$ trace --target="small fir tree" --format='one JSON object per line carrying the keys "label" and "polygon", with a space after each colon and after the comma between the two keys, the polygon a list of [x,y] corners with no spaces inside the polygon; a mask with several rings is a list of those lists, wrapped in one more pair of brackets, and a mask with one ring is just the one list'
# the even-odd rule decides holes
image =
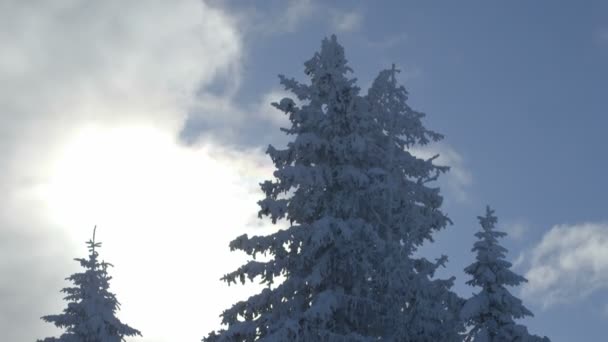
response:
{"label": "small fir tree", "polygon": [[109,281],[113,278],[108,275],[108,267],[114,266],[104,261],[99,262],[97,248],[101,247],[101,242],[95,242],[95,228],[93,238],[87,242],[89,253],[88,259],[80,258],[75,258],[86,271],[74,274],[65,279],[74,283],[74,287],[68,287],[61,290],[67,296],[63,299],[68,302],[67,308],[63,310],[63,314],[43,316],[43,320],[66,330],[59,338],[50,337],[37,342],[120,342],[125,341],[124,336],[142,335],[139,331],[121,322],[115,315],[120,306],[114,294],[109,291]]}
{"label": "small fir tree", "polygon": [[474,234],[479,240],[474,245],[472,251],[477,253],[476,261],[465,269],[466,273],[473,277],[467,284],[473,286],[481,287],[481,291],[466,301],[461,312],[461,317],[471,328],[464,340],[468,342],[550,342],[547,337],[540,337],[529,334],[526,327],[515,323],[515,319],[534,315],[523,305],[521,300],[513,296],[505,286],[516,286],[528,280],[510,270],[512,264],[504,259],[508,250],[498,244],[498,239],[508,234],[494,229],[498,219],[488,205],[485,216],[478,218],[483,230]]}

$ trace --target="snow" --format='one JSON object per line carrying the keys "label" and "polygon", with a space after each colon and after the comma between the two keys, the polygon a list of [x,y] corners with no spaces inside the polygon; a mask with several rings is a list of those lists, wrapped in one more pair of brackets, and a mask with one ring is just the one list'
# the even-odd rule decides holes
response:
{"label": "snow", "polygon": [[[433,164],[433,159],[423,160],[411,155],[409,148],[439,140],[442,136],[425,128],[421,120],[425,114],[414,111],[406,105],[407,91],[395,81],[396,69],[382,70],[366,96],[360,95],[342,47],[333,36],[322,41],[321,50],[305,63],[305,72],[311,83],[304,84],[280,74],[280,82],[298,99],[285,98],[272,105],[289,116],[291,126],[282,131],[294,137],[284,150],[269,146],[267,152],[275,166],[274,179],[259,183],[265,196],[259,203],[259,217],[269,217],[274,223],[282,219],[289,220],[291,227],[266,236],[239,236],[230,245],[231,250],[240,250],[255,258],[238,269],[225,275],[223,280],[228,283],[258,281],[268,284],[267,288],[244,301],[236,303],[222,314],[224,329],[210,333],[203,341],[378,341],[459,341],[464,328],[459,317],[462,299],[450,291],[454,279],[433,279],[435,270],[448,260],[444,256],[435,262],[411,257],[417,248],[450,222],[440,209],[442,199],[438,189],[426,186],[448,169]],[[272,257],[266,261],[255,261],[258,252]],[[285,277],[282,283],[269,286],[278,275]]]}

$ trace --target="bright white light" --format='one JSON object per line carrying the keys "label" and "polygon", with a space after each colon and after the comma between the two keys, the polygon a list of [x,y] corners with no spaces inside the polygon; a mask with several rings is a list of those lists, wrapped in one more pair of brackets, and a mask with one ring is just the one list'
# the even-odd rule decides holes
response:
{"label": "bright white light", "polygon": [[128,226],[134,224],[183,221],[183,216],[193,213],[194,206],[201,208],[210,204],[207,197],[195,192],[203,189],[216,195],[218,204],[228,196],[223,190],[234,191],[235,171],[210,158],[202,151],[197,153],[177,146],[169,135],[154,129],[141,127],[102,129],[90,127],[81,131],[67,146],[54,166],[49,191],[51,206],[58,219],[66,223],[81,224],[87,222],[95,222],[100,225],[113,225]]}
{"label": "bright white light", "polygon": [[[1,340],[22,341],[60,334],[47,334],[50,325],[38,319],[41,315],[58,313],[66,306],[55,284],[31,284],[31,279],[62,279],[79,268],[71,258],[86,256],[85,244],[96,223],[103,246],[100,256],[116,265],[111,286],[124,306],[118,317],[142,331],[145,338],[128,340],[149,342],[196,341],[219,324],[218,314],[245,293],[220,283],[218,278],[238,265],[241,258],[228,250],[228,241],[242,233],[262,233],[259,227],[247,230],[257,211],[256,201],[261,197],[257,184],[271,175],[264,170],[267,160],[259,150],[241,153],[210,146],[183,148],[174,142],[187,114],[198,101],[204,101],[205,113],[218,113],[217,105],[230,101],[214,96],[208,104],[205,88],[214,82],[238,87],[243,56],[241,32],[233,15],[199,0],[178,0],[169,2],[79,1],[54,1],[34,6],[17,1],[0,10],[0,102],[2,106],[0,129],[0,187],[3,192],[0,229],[20,230],[11,235],[31,240],[32,250],[0,251],[7,263],[0,265],[0,274],[14,275],[3,288],[20,295],[4,298],[2,305],[31,313],[6,322],[0,318]],[[57,248],[66,249],[63,253],[54,253]]]}
{"label": "bright white light", "polygon": [[[229,252],[228,241],[243,233],[264,234],[275,228],[252,227],[251,221],[257,212],[256,201],[263,197],[256,184],[269,177],[272,169],[261,152],[257,150],[243,153],[206,146],[187,148],[176,143],[170,133],[143,126],[108,128],[90,126],[79,131],[65,147],[53,167],[51,181],[43,192],[56,224],[63,225],[83,242],[88,238],[94,224],[98,225],[98,236],[104,245],[100,252],[102,258],[114,263],[112,288],[124,306],[118,317],[144,332],[144,341],[199,340],[212,329],[219,327],[218,315],[238,298],[245,299],[252,287],[227,287],[218,280],[224,274],[237,268],[244,259],[242,255]],[[145,339],[145,335],[154,336],[155,340]],[[82,243],[82,254],[86,253]]]}

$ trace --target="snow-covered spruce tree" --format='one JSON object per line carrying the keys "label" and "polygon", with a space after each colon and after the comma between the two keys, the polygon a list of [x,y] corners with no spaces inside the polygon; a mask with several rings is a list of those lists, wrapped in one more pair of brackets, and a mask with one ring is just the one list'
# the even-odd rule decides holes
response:
{"label": "snow-covered spruce tree", "polygon": [[118,342],[125,341],[124,336],[142,335],[139,331],[121,322],[115,315],[120,305],[114,294],[109,291],[109,282],[112,278],[107,271],[111,264],[104,261],[99,262],[97,248],[101,247],[101,242],[95,242],[95,228],[93,238],[87,242],[89,253],[88,259],[80,258],[75,259],[86,270],[82,273],[76,273],[65,279],[73,282],[74,287],[67,287],[60,291],[66,294],[65,300],[69,303],[62,314],[43,316],[43,320],[66,330],[59,338],[50,337],[37,342]]}
{"label": "snow-covered spruce tree", "polygon": [[413,110],[407,105],[408,93],[396,80],[397,70],[394,65],[391,69],[381,71],[370,88],[367,97],[371,113],[383,130],[384,161],[378,167],[384,181],[377,189],[381,198],[374,197],[371,206],[382,236],[387,242],[386,254],[381,268],[384,274],[374,281],[380,291],[384,291],[385,306],[391,309],[392,326],[390,338],[397,341],[461,341],[464,328],[458,314],[463,300],[450,290],[455,279],[432,279],[435,271],[447,261],[447,257],[443,256],[433,263],[423,258],[414,258],[413,253],[426,241],[432,241],[432,234],[446,226],[450,221],[440,210],[442,199],[437,188],[427,186],[449,168],[433,165],[434,157],[425,161],[410,154],[412,148],[440,140],[443,136],[424,127],[421,121],[425,114]]}
{"label": "snow-covered spruce tree", "polygon": [[[236,304],[221,314],[227,329],[212,333],[203,341],[377,341],[449,341],[441,338],[434,339],[426,323],[434,329],[438,326],[431,318],[449,325],[443,318],[449,302],[455,299],[445,290],[451,286],[451,280],[433,282],[427,281],[438,265],[427,261],[409,259],[415,247],[431,238],[431,231],[443,228],[450,221],[438,210],[442,200],[437,190],[424,186],[444,170],[401,150],[387,153],[388,133],[372,112],[369,99],[359,96],[359,89],[348,75],[352,71],[347,65],[343,49],[334,36],[322,42],[321,51],[304,64],[311,84],[303,84],[281,76],[281,83],[303,103],[301,107],[288,97],[273,105],[288,115],[292,125],[285,132],[296,137],[283,151],[270,146],[267,151],[276,166],[275,179],[260,184],[267,198],[260,201],[259,217],[268,216],[273,220],[288,219],[291,227],[268,236],[242,236],[231,242],[231,249],[244,251],[255,259],[223,278],[228,284],[258,277],[269,287],[258,294]],[[399,120],[393,125],[411,125],[412,132],[403,126],[393,133],[416,139],[408,145],[439,139],[439,135],[429,131],[416,131],[415,120]],[[421,293],[431,308],[433,299],[438,305],[424,312],[411,298]],[[395,186],[392,203],[391,219],[386,220],[388,189]],[[397,314],[410,305],[418,307],[407,316]],[[255,260],[257,254],[269,255],[271,259],[264,262]],[[286,279],[280,284],[271,286],[278,275]],[[415,316],[425,314],[429,321],[417,320]],[[400,333],[412,326],[416,333]],[[389,158],[393,166],[387,169]]]}
{"label": "snow-covered spruce tree", "polygon": [[[346,77],[351,70],[347,65],[343,49],[334,36],[323,40],[321,50],[305,63],[305,72],[311,80],[308,86],[280,75],[281,83],[304,103],[300,108],[291,98],[285,98],[273,105],[290,116],[291,128],[282,130],[296,138],[283,151],[269,146],[267,151],[276,167],[274,180],[260,183],[266,197],[258,202],[261,208],[259,216],[269,216],[274,224],[279,219],[288,219],[292,226],[268,236],[239,237],[231,243],[231,249],[243,250],[255,259],[223,278],[228,283],[260,277],[269,287],[245,301],[237,303],[221,315],[227,329],[212,333],[203,341],[371,341],[383,336],[382,318],[385,311],[380,301],[375,300],[376,292],[370,292],[369,279],[380,260],[378,251],[385,247],[376,230],[362,215],[374,176],[371,168],[379,163],[383,149],[376,144],[382,132],[372,119],[353,79]],[[256,261],[254,256],[261,254],[270,254],[272,260],[265,262]],[[272,288],[273,280],[280,275],[284,276],[284,281]]]}
{"label": "snow-covered spruce tree", "polygon": [[504,259],[508,250],[498,244],[497,239],[508,235],[494,229],[498,219],[488,205],[485,216],[478,218],[483,230],[474,234],[479,240],[474,245],[472,251],[477,253],[476,261],[465,269],[466,273],[473,277],[467,284],[473,286],[481,287],[481,291],[467,300],[462,309],[461,317],[471,328],[465,339],[466,342],[550,342],[548,338],[529,334],[526,327],[515,323],[515,319],[534,315],[523,305],[521,300],[513,296],[505,286],[516,286],[527,281],[524,277],[516,274],[509,268],[513,265]]}

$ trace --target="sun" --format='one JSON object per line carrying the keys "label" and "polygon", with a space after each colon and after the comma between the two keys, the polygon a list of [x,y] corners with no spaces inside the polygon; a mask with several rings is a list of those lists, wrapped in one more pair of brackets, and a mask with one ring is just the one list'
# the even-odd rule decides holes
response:
{"label": "sun", "polygon": [[[69,141],[53,164],[49,189],[51,210],[58,219],[66,223],[80,223],[84,221],[97,221],[101,225],[113,225],[117,223],[132,224],[141,220],[140,216],[145,212],[156,211],[160,215],[171,215],[166,208],[159,212],[160,198],[179,196],[183,202],[188,202],[189,193],[178,193],[185,178],[181,173],[188,173],[177,165],[180,161],[180,152],[171,142],[170,137],[160,131],[145,127],[100,128],[88,126],[83,128]],[[177,209],[172,207],[169,211]]]}
{"label": "sun", "polygon": [[[244,256],[229,251],[228,242],[243,233],[264,234],[277,228],[269,224],[251,226],[258,209],[256,202],[262,197],[257,184],[272,174],[271,164],[260,150],[236,151],[209,144],[192,147],[182,146],[171,132],[144,125],[110,127],[89,125],[82,127],[68,139],[53,161],[44,195],[52,220],[78,242],[86,241],[96,224],[99,239],[103,244],[100,256],[117,266],[112,270],[113,286],[123,306],[120,316],[140,330],[162,334],[160,327],[174,318],[176,327],[188,326],[190,330],[182,332],[184,339],[198,338],[219,324],[218,314],[227,307],[235,297],[246,297],[252,288],[227,287],[218,280],[224,274],[237,268],[244,260]],[[184,317],[157,316],[148,310],[151,297],[162,310],[179,312],[193,321],[184,325]]]}

